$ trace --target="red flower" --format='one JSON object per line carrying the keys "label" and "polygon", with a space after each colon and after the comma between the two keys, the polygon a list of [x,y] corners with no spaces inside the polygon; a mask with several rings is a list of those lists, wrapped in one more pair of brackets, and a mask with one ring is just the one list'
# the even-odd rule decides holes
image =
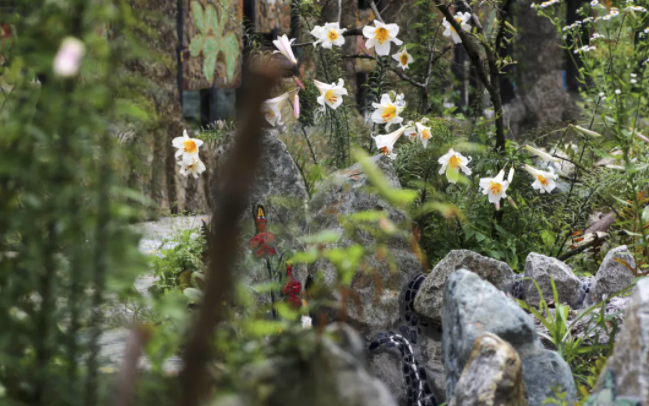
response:
{"label": "red flower", "polygon": [[255,253],[256,257],[261,258],[266,255],[271,256],[276,254],[276,250],[270,245],[275,241],[275,237],[272,233],[260,232],[254,237],[250,240],[249,245],[251,249],[256,249]]}
{"label": "red flower", "polygon": [[293,276],[292,266],[289,262],[287,265],[287,271],[288,279],[283,289],[283,293],[287,296],[286,301],[290,304],[297,308],[302,307],[300,296],[302,290],[302,286],[298,279],[297,281]]}

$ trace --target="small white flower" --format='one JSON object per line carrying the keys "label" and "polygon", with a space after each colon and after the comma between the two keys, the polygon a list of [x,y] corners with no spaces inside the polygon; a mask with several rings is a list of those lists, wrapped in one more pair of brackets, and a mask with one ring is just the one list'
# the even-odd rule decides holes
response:
{"label": "small white flower", "polygon": [[379,124],[386,124],[386,130],[393,124],[398,124],[402,122],[403,118],[399,116],[400,110],[396,104],[392,102],[389,94],[383,94],[380,103],[372,103],[372,106],[377,109],[373,113],[371,117],[372,122]]}
{"label": "small white flower", "polygon": [[198,159],[199,149],[202,144],[203,146],[203,141],[199,139],[190,138],[186,130],[183,130],[183,137],[177,137],[172,140],[172,146],[178,149],[175,155],[175,158],[182,157],[182,161],[186,164],[190,164],[196,159]]}
{"label": "small white flower", "polygon": [[555,4],[559,3],[561,1],[557,0],[552,0],[548,1],[545,1],[541,3],[540,7],[542,8],[546,8]]}
{"label": "small white flower", "polygon": [[414,143],[418,138],[418,132],[416,126],[416,124],[411,121],[410,121],[405,129],[405,130],[404,134],[407,136],[410,141]]}
{"label": "small white flower", "polygon": [[547,161],[553,162],[555,163],[559,163],[560,161],[559,159],[539,150],[528,145],[527,144],[524,148],[531,153]]}
{"label": "small white flower", "polygon": [[636,78],[637,76],[638,75],[634,73],[630,73],[630,75],[632,78]]}
{"label": "small white flower", "polygon": [[615,92],[615,94],[619,95],[620,93],[621,95],[621,90],[620,89],[616,89]]}
{"label": "small white flower", "polygon": [[472,171],[467,165],[471,162],[471,157],[467,158],[455,151],[451,148],[447,153],[438,159],[438,163],[442,165],[438,174],[442,174],[446,173],[447,180],[451,183],[456,183],[459,178],[459,171],[461,170],[467,175],[471,175]]}
{"label": "small white flower", "polygon": [[636,84],[637,82],[637,80],[635,79],[631,79],[630,82],[632,84]]}
{"label": "small white flower", "polygon": [[194,157],[189,163],[182,161],[177,162],[181,167],[180,171],[181,175],[186,176],[192,174],[195,178],[199,178],[199,175],[204,172],[206,168],[204,164],[198,157]]}
{"label": "small white flower", "polygon": [[[488,196],[489,202],[495,204],[498,209],[501,198],[507,197],[506,192],[510,182],[504,179],[504,170],[501,170],[496,177],[492,178],[481,178],[479,182],[479,187],[483,189],[482,192],[483,194]],[[510,170],[510,174],[514,175],[513,174]]]}
{"label": "small white flower", "polygon": [[596,47],[587,45],[585,45],[573,51],[573,53],[577,54],[577,53],[581,52],[586,53],[596,49]]}
{"label": "small white flower", "polygon": [[272,53],[280,53],[286,57],[291,63],[295,65],[297,64],[297,60],[294,55],[292,49],[292,45],[296,38],[289,40],[287,36],[283,35],[276,40],[273,40],[272,42],[278,50],[277,50]]}
{"label": "small white flower", "polygon": [[605,93],[604,92],[600,92],[598,96],[601,98],[605,97]]}
{"label": "small white flower", "polygon": [[559,178],[554,172],[554,168],[549,166],[549,172],[539,170],[529,165],[525,165],[525,170],[533,176],[535,180],[532,185],[532,189],[539,190],[540,193],[550,193],[556,186],[555,180]]}
{"label": "small white flower", "polygon": [[327,23],[323,26],[317,26],[311,31],[311,35],[312,35],[317,39],[314,43],[314,47],[321,43],[323,48],[331,49],[333,45],[340,46],[344,45],[345,41],[343,34],[347,29],[340,29],[338,21],[333,23]]}
{"label": "small white flower", "polygon": [[325,105],[335,110],[342,104],[343,100],[342,95],[348,95],[347,91],[344,87],[344,83],[343,79],[339,79],[338,83],[327,84],[314,80],[314,83],[320,92],[321,96],[317,98],[317,102],[324,107]]}
{"label": "small white flower", "polygon": [[595,40],[603,38],[606,38],[602,35],[597,33],[594,33],[591,39],[591,40]]}
{"label": "small white flower", "polygon": [[63,40],[55,57],[53,64],[53,70],[56,75],[62,77],[72,77],[77,74],[83,57],[85,53],[85,46],[83,42],[73,37],[68,37]]}
{"label": "small white flower", "polygon": [[374,20],[374,27],[368,25],[363,28],[363,35],[368,39],[365,44],[367,49],[375,48],[376,55],[384,56],[389,54],[391,42],[394,42],[398,47],[404,43],[396,37],[399,32],[399,28],[397,24],[385,24],[377,20]]}
{"label": "small white flower", "polygon": [[619,10],[615,7],[611,7],[609,14],[610,16],[614,17],[619,15]]}
{"label": "small white flower", "polygon": [[312,327],[312,321],[311,317],[307,316],[302,316],[301,319],[302,327],[305,329],[311,329]]}
{"label": "small white flower", "polygon": [[405,126],[389,134],[373,137],[376,144],[377,149],[382,153],[392,159],[396,159],[397,155],[393,153],[394,146],[397,141],[405,131],[406,127]]}
{"label": "small white flower", "polygon": [[414,61],[414,58],[408,53],[406,48],[404,47],[401,51],[393,55],[392,54],[392,58],[398,62],[400,67],[404,70],[408,69],[408,65]]}
{"label": "small white flower", "polygon": [[422,124],[418,122],[418,123],[415,124],[417,130],[417,134],[425,149],[427,146],[428,142],[432,136],[430,131],[430,127],[427,127]]}
{"label": "small white flower", "polygon": [[[451,38],[454,44],[458,44],[461,43],[461,39],[455,29],[451,24],[451,23],[444,18],[443,25],[445,28],[443,35]],[[465,13],[461,12],[457,12],[454,17],[457,23],[459,23],[461,27],[464,31],[471,32],[471,26],[467,23],[471,18],[471,14],[467,12]]]}
{"label": "small white flower", "polygon": [[649,33],[649,27],[648,27],[644,29],[644,33],[647,34]]}
{"label": "small white flower", "polygon": [[596,7],[599,3],[598,0],[592,0],[590,3],[590,4],[592,7]]}
{"label": "small white flower", "polygon": [[262,105],[261,109],[265,116],[268,122],[273,126],[285,124],[282,121],[282,115],[281,113],[283,105],[289,97],[289,93],[286,93],[274,98],[266,100]]}

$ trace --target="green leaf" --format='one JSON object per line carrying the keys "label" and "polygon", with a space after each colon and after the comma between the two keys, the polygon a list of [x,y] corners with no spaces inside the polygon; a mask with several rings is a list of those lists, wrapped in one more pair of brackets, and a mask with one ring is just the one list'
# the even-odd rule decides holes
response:
{"label": "green leaf", "polygon": [[203,49],[204,41],[204,36],[201,34],[197,34],[192,40],[189,46],[189,51],[191,56],[194,57],[198,57],[201,53]]}
{"label": "green leaf", "polygon": [[232,82],[234,80],[234,76],[238,64],[240,53],[240,45],[238,37],[233,33],[229,32],[225,37],[223,42],[222,51],[225,57],[226,73],[228,82]]}
{"label": "green leaf", "polygon": [[192,1],[191,5],[191,9],[194,23],[197,28],[201,33],[206,34],[205,16],[202,5],[197,1]]}
{"label": "green leaf", "polygon": [[203,46],[203,52],[205,56],[209,56],[214,55],[216,60],[216,55],[217,55],[221,47],[221,46],[214,36],[210,35],[209,35],[205,38],[205,42]]}
{"label": "green leaf", "polygon": [[[342,232],[338,230],[324,230],[317,234],[304,237],[302,240],[305,244],[329,244],[337,242],[342,236]],[[357,214],[362,214],[362,212]]]}
{"label": "green leaf", "polygon": [[211,4],[206,7],[205,15],[206,33],[210,31],[210,30],[216,34],[222,34],[222,27],[220,27],[216,9],[212,4]]}
{"label": "green leaf", "polygon": [[256,321],[248,320],[250,321],[244,321],[243,326],[247,333],[251,335],[251,336],[262,337],[270,335],[279,334],[284,328],[288,326],[288,323],[279,321],[256,320]]}
{"label": "green leaf", "polygon": [[203,64],[203,71],[206,78],[209,83],[213,83],[214,79],[214,75],[216,63],[216,59],[217,55],[215,54],[204,55],[205,57]]}

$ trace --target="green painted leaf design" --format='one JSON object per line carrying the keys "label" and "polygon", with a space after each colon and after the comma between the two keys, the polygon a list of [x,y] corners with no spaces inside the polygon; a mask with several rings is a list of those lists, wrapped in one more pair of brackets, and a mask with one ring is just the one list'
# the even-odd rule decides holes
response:
{"label": "green painted leaf design", "polygon": [[207,26],[206,29],[220,34],[222,32],[222,28],[220,26],[216,10],[214,6],[210,4],[206,8],[205,18],[205,22]]}
{"label": "green painted leaf design", "polygon": [[216,55],[222,46],[213,35],[208,35],[205,40],[204,44],[203,45],[203,52],[205,56],[212,55]]}
{"label": "green painted leaf design", "polygon": [[204,42],[204,38],[202,34],[197,34],[192,40],[189,46],[189,50],[190,54],[192,57],[196,57],[200,55],[203,48]]}
{"label": "green painted leaf design", "polygon": [[203,66],[203,70],[206,78],[209,83],[213,83],[217,56],[214,52],[213,54],[205,55]]}
{"label": "green painted leaf design", "polygon": [[239,44],[237,36],[233,33],[228,33],[224,39],[224,45],[222,51],[225,57],[228,82],[232,82],[237,65],[239,54],[240,53]]}
{"label": "green painted leaf design", "polygon": [[195,26],[196,26],[201,33],[206,34],[205,16],[203,10],[203,6],[197,1],[195,0],[191,2],[191,9]]}

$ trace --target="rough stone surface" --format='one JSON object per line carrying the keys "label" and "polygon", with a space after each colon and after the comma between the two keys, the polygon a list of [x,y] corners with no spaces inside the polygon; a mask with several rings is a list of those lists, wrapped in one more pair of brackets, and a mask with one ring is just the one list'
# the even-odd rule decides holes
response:
{"label": "rough stone surface", "polygon": [[634,257],[625,245],[610,250],[606,255],[595,277],[594,286],[591,290],[593,295],[593,301],[600,301],[605,295],[609,295],[623,289],[632,283],[635,278],[633,271],[635,264]]}
{"label": "rough stone surface", "polygon": [[554,395],[554,388],[558,387],[567,394],[568,400],[576,399],[576,392],[570,369],[557,353],[543,349],[536,332],[533,320],[511,299],[491,284],[481,279],[478,275],[466,270],[459,270],[450,275],[447,281],[442,312],[443,336],[443,355],[447,378],[446,384],[447,397],[451,398],[454,394],[462,372],[469,361],[475,340],[484,333],[492,333],[509,343],[518,353],[523,364],[523,376],[528,396],[529,405],[534,406],[541,405],[544,400]]}
{"label": "rough stone surface", "polygon": [[507,264],[478,254],[468,250],[452,250],[433,269],[427,277],[415,298],[414,305],[416,312],[434,321],[441,321],[444,290],[447,279],[453,272],[459,269],[466,269],[470,270],[489,282],[499,289],[506,290],[513,277],[513,271]]}
{"label": "rough stone surface", "polygon": [[497,336],[489,333],[476,338],[470,358],[458,382],[454,396],[449,402],[449,406],[522,406],[527,405],[523,382],[522,364],[517,352],[508,343]]}
{"label": "rough stone surface", "polygon": [[[372,272],[357,272],[352,281],[350,287],[357,299],[348,301],[347,306],[346,321],[358,329],[366,338],[391,328],[399,316],[399,296],[408,282],[410,275],[420,270],[421,266],[415,255],[411,251],[409,242],[406,238],[396,237],[387,241],[387,246],[395,259],[396,269],[392,270],[387,260],[380,260],[373,257],[367,259],[367,268]],[[349,168],[333,173],[319,187],[317,192],[309,204],[310,228],[314,230],[333,230],[342,231],[338,217],[368,210],[385,210],[389,219],[396,223],[406,220],[405,213],[392,207],[376,195],[368,193],[367,188],[370,184],[360,165],[356,164]],[[325,283],[333,283],[337,277],[337,271],[328,260],[321,260],[309,266],[309,274],[313,276],[321,272]],[[389,159],[381,154],[371,158],[385,176],[392,187],[400,188],[400,183]],[[359,233],[358,238],[362,245],[369,246],[375,242],[369,234]],[[349,246],[354,242],[344,236],[336,245],[342,247]],[[335,291],[333,299],[341,300],[340,293]]]}
{"label": "rough stone surface", "polygon": [[[333,335],[325,334],[321,340],[316,341],[314,352],[305,359],[298,348],[283,355],[274,357],[262,363],[249,366],[243,370],[240,382],[245,382],[245,387],[241,388],[241,395],[256,398],[263,397],[265,405],[360,406],[397,406],[386,387],[369,373],[362,358],[364,347],[362,340],[354,330],[345,325],[332,325],[326,330]],[[316,338],[300,337],[307,340]]]}
{"label": "rough stone surface", "polygon": [[[613,355],[609,359],[598,381],[596,392],[601,392],[605,389],[611,389],[616,396],[637,399],[643,405],[649,405],[649,279],[645,278],[637,283],[627,307],[625,314],[624,326],[618,334],[618,338]],[[609,378],[611,382],[607,382],[607,373]]]}
{"label": "rough stone surface", "polygon": [[[530,253],[527,258],[524,273],[525,277],[533,278],[537,282],[546,301],[551,301],[553,296],[551,284],[551,278],[554,280],[560,301],[569,305],[574,308],[580,305],[580,297],[582,283],[573,273],[570,267],[564,263],[554,258],[535,253]],[[540,300],[537,288],[531,280],[524,281],[525,300],[529,305],[537,306]]]}
{"label": "rough stone surface", "polygon": [[[305,203],[308,197],[305,185],[298,168],[291,156],[286,146],[277,136],[276,130],[270,129],[264,129],[262,136],[262,153],[257,172],[250,191],[249,204],[250,210],[245,213],[251,213],[253,203],[259,202],[265,205],[268,212],[269,226],[273,232],[277,232],[278,224],[288,228],[292,223],[304,225],[305,217]],[[212,175],[211,194],[211,201],[215,204],[221,189],[221,179],[222,163],[226,161],[234,145],[234,137],[231,133],[225,139],[217,150],[215,167]],[[245,219],[250,219],[250,215],[246,214]]]}

